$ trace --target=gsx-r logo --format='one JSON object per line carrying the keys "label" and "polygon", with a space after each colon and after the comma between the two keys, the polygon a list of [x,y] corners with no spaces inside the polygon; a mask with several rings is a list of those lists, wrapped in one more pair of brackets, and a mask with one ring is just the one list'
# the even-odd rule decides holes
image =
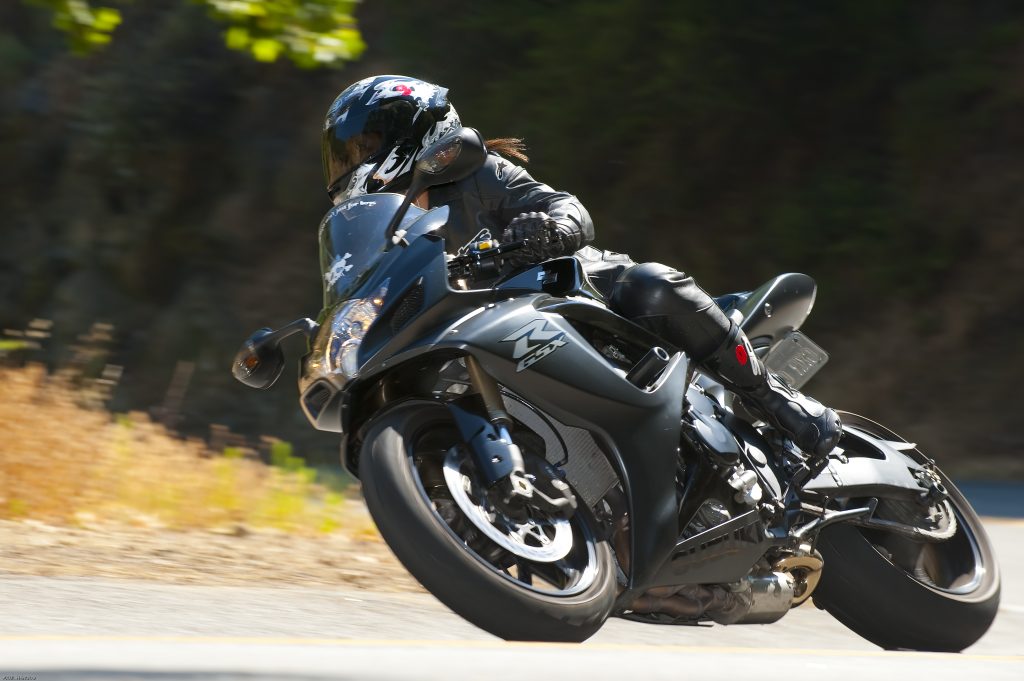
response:
{"label": "gsx-r logo", "polygon": [[519,360],[517,367],[517,372],[521,372],[566,344],[564,332],[556,328],[551,328],[544,319],[537,319],[522,327],[502,340],[502,342],[516,342],[513,351],[513,359]]}

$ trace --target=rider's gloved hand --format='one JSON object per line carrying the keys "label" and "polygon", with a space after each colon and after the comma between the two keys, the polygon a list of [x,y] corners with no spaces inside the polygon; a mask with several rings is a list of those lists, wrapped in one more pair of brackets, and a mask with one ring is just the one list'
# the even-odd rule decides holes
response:
{"label": "rider's gloved hand", "polygon": [[536,263],[561,254],[562,245],[557,236],[557,224],[547,213],[539,212],[521,213],[509,223],[502,236],[502,243],[522,241],[523,247],[504,256],[505,263],[513,268]]}

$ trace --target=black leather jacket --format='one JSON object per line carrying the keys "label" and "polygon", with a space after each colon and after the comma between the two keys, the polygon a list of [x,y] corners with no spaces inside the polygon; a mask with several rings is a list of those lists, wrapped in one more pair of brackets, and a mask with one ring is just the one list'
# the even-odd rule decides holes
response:
{"label": "black leather jacket", "polygon": [[615,282],[622,272],[635,264],[627,255],[598,249],[587,245],[594,240],[594,227],[589,213],[576,197],[534,180],[527,171],[492,152],[483,167],[474,174],[459,182],[434,188],[429,191],[429,207],[450,206],[450,214],[445,236],[450,251],[455,252],[473,241],[489,238],[500,239],[508,223],[521,213],[544,212],[577,236],[578,242],[572,245],[575,257],[580,260],[591,284],[607,298]]}
{"label": "black leather jacket", "polygon": [[429,193],[430,208],[447,205],[451,210],[445,236],[452,252],[475,240],[489,238],[499,239],[510,221],[522,213],[544,212],[575,235],[579,243],[571,244],[574,252],[590,243],[594,237],[594,229],[589,213],[576,197],[554,189],[533,179],[526,170],[491,152],[486,162],[477,172],[462,181],[433,188]]}

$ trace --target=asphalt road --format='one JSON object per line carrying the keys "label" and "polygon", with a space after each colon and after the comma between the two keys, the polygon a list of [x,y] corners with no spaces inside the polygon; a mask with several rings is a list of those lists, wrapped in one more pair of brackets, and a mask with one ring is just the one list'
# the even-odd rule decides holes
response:
{"label": "asphalt road", "polygon": [[464,622],[429,596],[293,587],[269,588],[177,586],[113,580],[0,577],[0,680],[25,681],[60,679],[79,681],[146,679],[152,681],[226,679],[290,681],[325,679],[456,681],[463,679],[620,679],[641,676],[645,679],[798,677],[810,674],[830,681],[905,678],[915,674],[933,681],[947,679],[1024,679],[1024,520],[992,520],[987,524],[1004,572],[1003,604],[992,630],[977,644],[961,655],[885,652],[855,636],[823,612],[805,605],[775,624],[763,626],[662,627],[612,619],[594,638],[582,645],[506,644]]}

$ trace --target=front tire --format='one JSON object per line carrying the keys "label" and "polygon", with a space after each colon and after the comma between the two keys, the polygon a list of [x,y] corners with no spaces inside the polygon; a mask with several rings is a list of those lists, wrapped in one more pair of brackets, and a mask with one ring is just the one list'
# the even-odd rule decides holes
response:
{"label": "front tire", "polygon": [[613,608],[616,591],[614,562],[607,541],[599,541],[583,509],[571,518],[573,548],[563,560],[550,563],[533,563],[515,555],[480,532],[452,500],[446,489],[443,466],[450,461],[459,438],[447,408],[435,402],[409,401],[395,407],[375,418],[368,428],[361,451],[359,469],[367,506],[383,537],[405,567],[432,594],[459,615],[488,632],[507,640],[557,641],[579,642],[588,638],[600,628]]}
{"label": "front tire", "polygon": [[[885,649],[906,649],[948,652],[958,652],[976,642],[991,626],[999,606],[1001,583],[999,570],[990,541],[979,518],[963,495],[944,474],[938,471],[948,495],[957,524],[956,534],[941,542],[918,541],[888,532],[842,524],[827,528],[819,536],[817,547],[825,561],[821,582],[814,594],[815,602],[856,633]],[[855,414],[841,413],[842,421],[887,440],[904,441],[889,430]]]}

